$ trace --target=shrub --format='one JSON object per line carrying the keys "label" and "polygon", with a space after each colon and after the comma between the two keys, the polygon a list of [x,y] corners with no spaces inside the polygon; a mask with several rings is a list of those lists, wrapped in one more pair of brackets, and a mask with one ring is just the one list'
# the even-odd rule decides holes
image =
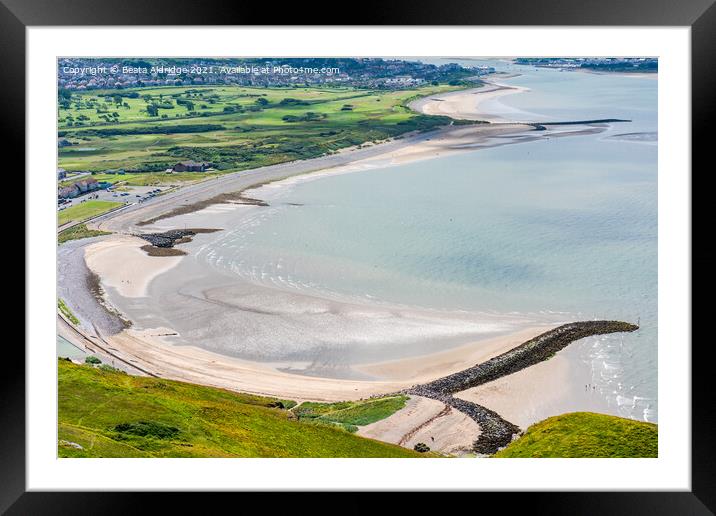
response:
{"label": "shrub", "polygon": [[92,355],[90,355],[85,358],[85,363],[94,365],[101,364],[101,360],[97,357]]}
{"label": "shrub", "polygon": [[430,451],[430,449],[426,444],[421,442],[422,443],[418,443],[414,446],[414,450],[421,453],[425,453],[429,451]]}
{"label": "shrub", "polygon": [[117,424],[113,430],[119,433],[142,437],[152,437],[160,439],[166,439],[174,437],[179,433],[179,429],[175,427],[167,425],[163,423],[151,421],[139,421],[137,422]]}
{"label": "shrub", "polygon": [[111,372],[123,373],[123,371],[112,366],[107,364],[103,364],[99,366],[100,370]]}

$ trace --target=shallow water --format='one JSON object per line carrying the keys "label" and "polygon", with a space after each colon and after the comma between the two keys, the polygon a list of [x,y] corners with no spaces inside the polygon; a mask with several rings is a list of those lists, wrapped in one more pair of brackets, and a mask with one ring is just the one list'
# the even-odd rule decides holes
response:
{"label": "shallow water", "polygon": [[634,133],[656,134],[657,80],[513,67],[509,71],[522,70],[522,76],[500,82],[528,87],[530,92],[504,96],[486,107],[521,120],[544,121],[625,118],[633,122],[612,125],[602,133],[505,146],[416,163],[292,183],[290,187],[261,189],[260,194],[270,200],[272,207],[257,211],[202,251],[202,257],[217,267],[253,281],[297,293],[316,293],[338,299],[470,313],[527,314],[537,320],[611,318],[641,323],[637,333],[586,339],[570,347],[569,355],[589,366],[592,382],[617,414],[656,421],[657,417],[657,148],[654,136],[622,137]]}

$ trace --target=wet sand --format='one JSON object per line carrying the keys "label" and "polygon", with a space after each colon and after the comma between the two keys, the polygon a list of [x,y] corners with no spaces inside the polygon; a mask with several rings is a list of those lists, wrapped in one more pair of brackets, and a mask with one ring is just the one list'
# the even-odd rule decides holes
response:
{"label": "wet sand", "polygon": [[[343,379],[417,382],[471,366],[496,351],[505,349],[502,339],[509,338],[509,348],[562,322],[542,314],[504,314],[444,311],[394,305],[282,285],[256,277],[244,277],[216,264],[210,256],[229,232],[196,235],[193,241],[176,246],[189,254],[182,257],[164,257],[134,256],[142,239],[115,234],[87,247],[88,265],[101,277],[105,297],[125,318],[134,322],[134,329],[169,327],[174,335],[167,342],[179,346],[196,346],[218,354],[261,363],[292,375],[305,375]],[[239,221],[248,217],[246,229],[251,229],[251,216],[264,208],[252,206],[215,205],[207,209],[158,222],[153,228],[160,230],[162,225],[179,227],[195,225],[242,228]],[[146,285],[150,280],[151,284],[145,296],[126,289],[133,285]],[[122,265],[137,257],[134,267]]]}
{"label": "wet sand", "polygon": [[[427,381],[460,370],[461,366],[453,362],[437,362],[432,365],[429,372],[423,372],[420,377],[411,378],[413,362],[405,361],[402,368],[397,363],[391,364],[394,369],[399,370],[404,379],[373,381],[325,378],[287,373],[263,364],[218,354],[194,346],[174,345],[166,341],[175,331],[170,328],[153,328],[143,330],[129,329],[115,335],[102,337],[109,344],[116,356],[131,363],[140,363],[144,369],[156,376],[245,392],[304,401],[335,401],[360,399],[376,395],[392,393],[407,388],[420,381]],[[513,348],[514,338],[507,337],[492,343],[493,353],[499,354]],[[427,355],[424,359],[427,364],[433,359]],[[533,336],[542,332],[536,329]]]}

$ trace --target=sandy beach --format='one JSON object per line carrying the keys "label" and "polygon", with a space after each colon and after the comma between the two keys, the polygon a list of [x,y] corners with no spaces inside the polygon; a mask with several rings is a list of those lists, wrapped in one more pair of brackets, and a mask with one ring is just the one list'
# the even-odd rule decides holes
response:
{"label": "sandy beach", "polygon": [[[180,346],[167,343],[165,338],[174,334],[171,328],[154,328],[142,330],[129,329],[112,336],[102,336],[117,356],[129,362],[141,363],[142,367],[156,376],[257,394],[286,398],[302,401],[335,401],[360,399],[376,395],[390,393],[464,369],[463,361],[444,361],[445,356],[425,356],[420,358],[391,363],[390,368],[396,372],[397,379],[377,381],[358,381],[300,375],[283,372],[263,364],[222,355],[193,346]],[[515,337],[509,336],[493,339],[489,344],[489,355],[485,354],[486,358],[505,352],[514,347]],[[466,346],[475,354],[483,353],[480,342]],[[522,336],[535,336],[542,332],[542,328],[537,328],[523,332]],[[423,365],[416,372],[415,363]]]}
{"label": "sandy beach", "polygon": [[575,411],[589,411],[601,413],[610,412],[609,408],[600,395],[594,391],[592,385],[586,385],[579,381],[574,369],[580,365],[569,358],[569,350],[565,350],[550,359],[488,383],[457,393],[456,397],[482,405],[498,413],[503,417],[524,429],[549,417]]}
{"label": "sandy beach", "polygon": [[[438,352],[413,357],[354,366],[355,371],[376,379],[372,381],[310,376],[277,370],[276,365],[245,360],[210,351],[196,346],[176,343],[177,329],[167,327],[142,327],[143,322],[135,319],[135,326],[118,332],[106,331],[96,325],[94,331],[115,357],[127,363],[141,365],[143,370],[158,376],[246,392],[300,400],[329,401],[356,399],[393,392],[459,371],[509,350],[523,342],[550,329],[556,325],[534,325],[519,331],[482,339]],[[150,257],[139,248],[145,241],[136,237],[121,235],[112,235],[84,247],[84,255],[88,268],[100,276],[105,295],[110,301],[124,298],[132,305],[148,301],[147,286],[158,276],[177,266],[186,257]],[[207,325],[222,317],[215,309],[199,325]],[[240,312],[230,311],[231,317],[241,316]],[[137,311],[142,313],[144,305],[140,304]],[[74,335],[64,335],[71,340]]]}
{"label": "sandy beach", "polygon": [[463,120],[480,120],[495,123],[502,123],[511,122],[503,115],[497,114],[485,107],[486,103],[506,95],[515,94],[528,91],[526,88],[502,84],[493,81],[482,87],[435,96],[431,96],[417,100],[410,104],[410,108],[428,115],[441,115]]}
{"label": "sandy beach", "polygon": [[357,434],[366,437],[396,444],[412,449],[416,444],[421,442],[429,445],[431,450],[446,454],[461,456],[472,453],[472,443],[480,432],[479,425],[474,421],[460,412],[449,407],[438,401],[419,396],[412,396],[407,402],[406,407],[387,418],[359,428]]}

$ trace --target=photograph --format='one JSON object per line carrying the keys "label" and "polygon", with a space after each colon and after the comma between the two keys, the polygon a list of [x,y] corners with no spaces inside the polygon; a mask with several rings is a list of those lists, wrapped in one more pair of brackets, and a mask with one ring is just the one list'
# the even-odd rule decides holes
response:
{"label": "photograph", "polygon": [[[44,200],[56,214],[56,258],[56,291],[57,457],[60,462],[120,458],[456,458],[494,464],[494,458],[660,458],[666,452],[659,444],[659,336],[660,180],[659,103],[659,55],[643,55],[564,55],[302,56],[99,56],[56,55],[56,134],[45,141],[56,148],[56,198]],[[50,188],[51,165],[33,172],[33,180]]]}

